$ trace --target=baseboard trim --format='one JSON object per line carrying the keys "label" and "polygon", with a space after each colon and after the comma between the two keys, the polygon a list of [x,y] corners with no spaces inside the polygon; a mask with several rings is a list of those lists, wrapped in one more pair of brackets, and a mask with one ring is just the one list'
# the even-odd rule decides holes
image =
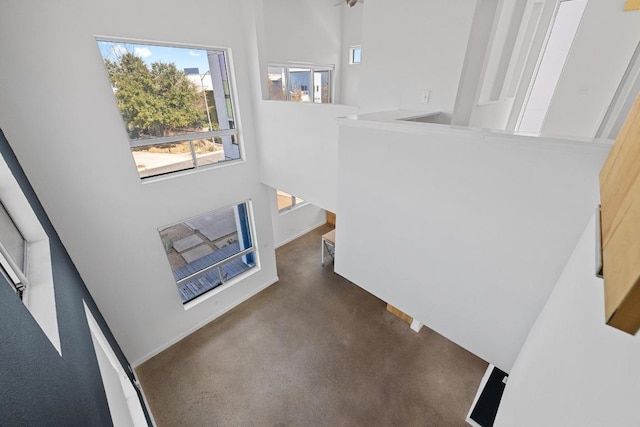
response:
{"label": "baseboard trim", "polygon": [[270,286],[278,282],[280,278],[276,277],[268,281],[253,292],[235,301],[223,310],[212,315],[193,327],[173,338],[167,342],[148,353],[144,356],[130,363],[132,367],[136,368],[153,357],[200,329],[237,306],[251,298]]}

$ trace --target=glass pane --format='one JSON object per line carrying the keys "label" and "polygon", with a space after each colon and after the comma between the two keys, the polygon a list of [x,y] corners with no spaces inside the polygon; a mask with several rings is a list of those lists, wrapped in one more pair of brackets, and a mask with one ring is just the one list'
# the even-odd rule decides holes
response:
{"label": "glass pane", "polygon": [[220,51],[207,51],[210,69],[210,80],[213,102],[213,109],[211,113],[212,126],[214,130],[235,129],[235,123],[230,90],[230,85],[224,53]]}
{"label": "glass pane", "polygon": [[[178,290],[183,301],[186,302],[220,285],[231,278],[255,266],[252,254],[239,257],[233,257],[241,252],[252,247],[246,204],[236,206],[208,213],[199,217],[177,224],[159,229],[159,233],[176,282],[195,274],[194,279],[178,284]],[[203,270],[216,265],[213,269],[205,272]],[[227,263],[222,261],[231,258]]]}
{"label": "glass pane", "polygon": [[197,162],[197,166],[203,166],[217,163],[225,160],[222,140],[219,136],[215,138],[207,138],[195,140],[193,141]]}
{"label": "glass pane", "polygon": [[314,103],[330,103],[330,71],[318,71],[314,72]]}
{"label": "glass pane", "polygon": [[[232,136],[221,137],[221,141],[195,138],[193,148],[186,135],[211,131],[236,129],[228,70],[224,51],[105,41],[97,41],[115,98],[131,141],[131,150],[141,178],[177,171],[227,160],[241,159],[237,139]],[[145,146],[140,140],[173,137],[185,135],[185,139],[175,143],[162,143]]]}
{"label": "glass pane", "polygon": [[312,102],[310,91],[312,85],[311,76],[312,74],[310,69],[298,68],[289,68],[289,93],[290,101],[299,102]]}
{"label": "glass pane", "polygon": [[278,210],[281,211],[287,209],[291,207],[293,203],[292,195],[280,190],[277,190],[277,192]]}
{"label": "glass pane", "polygon": [[356,64],[361,62],[361,47],[355,47],[357,48],[353,48],[353,50],[352,63]]}
{"label": "glass pane", "polygon": [[194,168],[194,163],[190,140],[182,140],[182,141],[136,147],[132,147],[131,150],[140,178],[144,178]]}
{"label": "glass pane", "polygon": [[21,267],[24,273],[25,258],[24,260],[26,242],[12,220],[5,208],[0,204],[0,240],[17,266]]}
{"label": "glass pane", "polygon": [[269,100],[286,100],[286,76],[285,69],[280,67],[268,67]]}
{"label": "glass pane", "polygon": [[97,41],[101,52],[112,88],[130,138],[158,137],[209,130],[205,92],[212,90],[212,81],[207,51],[203,50],[119,42]]}

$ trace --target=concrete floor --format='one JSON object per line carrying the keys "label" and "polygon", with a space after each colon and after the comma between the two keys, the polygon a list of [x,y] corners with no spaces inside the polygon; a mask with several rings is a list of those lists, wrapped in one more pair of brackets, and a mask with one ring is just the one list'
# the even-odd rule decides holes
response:
{"label": "concrete floor", "polygon": [[385,303],[334,273],[332,263],[320,267],[320,236],[331,228],[324,226],[277,250],[277,262],[280,281],[145,363],[136,370],[158,426],[462,426],[487,364],[482,360],[426,327],[418,335],[405,323],[387,311]]}

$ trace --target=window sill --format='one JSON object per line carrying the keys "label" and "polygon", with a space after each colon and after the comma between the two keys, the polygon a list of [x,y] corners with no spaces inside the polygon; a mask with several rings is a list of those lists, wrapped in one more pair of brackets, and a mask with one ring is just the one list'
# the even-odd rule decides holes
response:
{"label": "window sill", "polygon": [[246,160],[243,158],[235,160],[230,160],[214,164],[172,172],[161,175],[152,176],[147,178],[140,178],[141,184],[149,184],[173,179],[181,177],[213,170],[232,166],[244,163]]}

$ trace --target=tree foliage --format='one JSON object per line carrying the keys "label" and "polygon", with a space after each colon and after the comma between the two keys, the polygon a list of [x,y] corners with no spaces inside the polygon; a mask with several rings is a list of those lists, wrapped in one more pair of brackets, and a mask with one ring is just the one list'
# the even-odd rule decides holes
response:
{"label": "tree foliage", "polygon": [[124,53],[117,61],[105,60],[108,74],[115,93],[116,99],[131,138],[150,136],[163,136],[191,130],[200,130],[206,121],[206,113],[199,106],[201,97],[196,86],[172,63],[155,62],[148,68],[142,59],[132,53]]}

